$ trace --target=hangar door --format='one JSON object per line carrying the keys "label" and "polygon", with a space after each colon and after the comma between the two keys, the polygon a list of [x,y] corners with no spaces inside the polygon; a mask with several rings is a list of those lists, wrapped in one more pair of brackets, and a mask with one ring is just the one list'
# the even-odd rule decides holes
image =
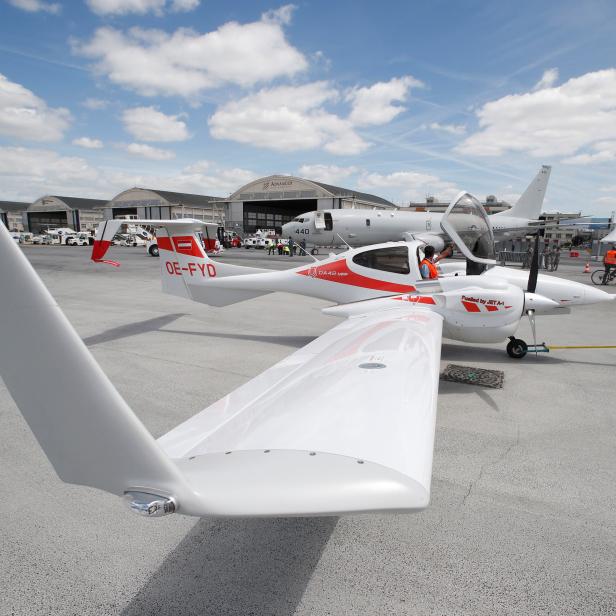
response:
{"label": "hangar door", "polygon": [[68,226],[73,227],[72,221],[69,220],[69,212],[65,211],[53,211],[51,212],[31,212],[27,214],[29,231],[37,234],[49,228],[66,227]]}
{"label": "hangar door", "polygon": [[243,202],[243,220],[244,232],[248,234],[253,233],[259,229],[275,229],[276,233],[280,234],[282,230],[282,225],[290,221],[299,215],[308,212],[317,210],[317,199],[300,199],[298,200],[249,201]]}

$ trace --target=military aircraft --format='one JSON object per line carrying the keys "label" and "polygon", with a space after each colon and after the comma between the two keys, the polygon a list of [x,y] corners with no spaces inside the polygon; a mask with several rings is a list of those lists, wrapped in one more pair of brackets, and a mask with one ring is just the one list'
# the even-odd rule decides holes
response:
{"label": "military aircraft", "polygon": [[[332,209],[315,211],[302,214],[283,226],[282,233],[284,237],[292,237],[298,240],[305,239],[307,244],[316,246],[333,246],[345,244],[356,247],[388,241],[416,239],[432,245],[439,251],[444,247],[445,238],[439,225],[444,214],[432,212],[412,212],[401,210]],[[506,211],[490,215],[490,222],[497,239],[511,239],[524,236],[536,230],[551,170],[550,166],[544,165],[512,208]]]}
{"label": "military aircraft", "polygon": [[[420,242],[388,244],[355,251],[280,274],[227,265],[208,259],[197,233],[202,222],[185,220],[157,221],[164,291],[221,306],[275,290],[290,290],[347,302],[326,310],[346,318],[323,335],[177,427],[156,441],[113,387],[20,250],[0,224],[0,310],[12,318],[0,320],[0,376],[62,481],[94,487],[125,497],[132,510],[151,518],[175,512],[195,516],[301,516],[383,511],[412,512],[426,507],[429,501],[442,335],[472,342],[500,341],[513,334],[526,314],[567,312],[568,306],[613,299],[603,291],[572,282],[538,275],[536,258],[524,285],[517,276],[493,273],[493,235],[485,211],[473,197],[461,193],[440,225],[467,258],[466,271],[454,270],[438,281],[417,282],[414,262]],[[98,259],[104,258],[105,231],[101,229],[94,249]]]}

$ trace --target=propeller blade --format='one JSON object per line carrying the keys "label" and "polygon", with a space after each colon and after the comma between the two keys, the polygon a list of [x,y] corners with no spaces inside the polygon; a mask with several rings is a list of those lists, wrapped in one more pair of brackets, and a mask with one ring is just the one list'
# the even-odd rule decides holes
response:
{"label": "propeller blade", "polygon": [[538,232],[535,236],[535,241],[533,254],[530,267],[528,283],[527,287],[527,291],[534,293],[536,288],[537,284],[539,265],[539,235]]}

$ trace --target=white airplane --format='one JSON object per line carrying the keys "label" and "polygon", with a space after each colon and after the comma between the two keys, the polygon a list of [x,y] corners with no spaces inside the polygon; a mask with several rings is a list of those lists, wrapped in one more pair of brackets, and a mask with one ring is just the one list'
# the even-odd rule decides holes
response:
{"label": "white airplane", "polygon": [[[475,198],[462,193],[442,220],[442,227],[481,275],[455,274],[427,283],[417,282],[416,258],[421,242],[393,243],[353,251],[286,272],[262,271],[215,262],[207,257],[197,234],[203,222],[182,220],[156,221],[161,249],[161,268],[164,291],[213,305],[225,305],[279,289],[349,302],[325,310],[348,318],[312,342],[155,441],[121,397],[91,355],[6,229],[0,227],[0,310],[12,318],[0,320],[0,375],[60,478],[66,482],[95,487],[126,498],[132,510],[151,517],[175,512],[195,516],[301,516],[383,511],[412,512],[426,507],[429,501],[442,335],[471,342],[491,342],[508,338],[527,314],[567,312],[569,306],[613,299],[602,290],[539,274],[536,258],[527,281],[521,272],[492,267],[493,238],[486,214]],[[111,230],[101,226],[94,249],[101,260]]]}
{"label": "white airplane", "polygon": [[[331,209],[310,212],[302,214],[282,227],[282,237],[292,237],[298,240],[305,239],[307,244],[317,246],[333,246],[345,243],[351,246],[362,246],[390,241],[417,239],[434,246],[436,251],[441,251],[446,243],[439,225],[444,214],[432,212],[410,212],[402,210]],[[551,170],[550,166],[544,165],[515,204],[510,210],[490,215],[492,228],[497,237],[508,239],[525,235],[532,231],[539,218]]]}

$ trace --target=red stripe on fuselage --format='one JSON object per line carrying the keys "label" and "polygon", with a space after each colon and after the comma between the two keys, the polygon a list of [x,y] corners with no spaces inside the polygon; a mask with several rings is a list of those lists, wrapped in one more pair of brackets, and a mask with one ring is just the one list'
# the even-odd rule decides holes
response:
{"label": "red stripe on fuselage", "polygon": [[467,311],[470,312],[480,312],[480,308],[477,304],[470,302],[466,301],[462,301],[462,303]]}
{"label": "red stripe on fuselage", "polygon": [[299,274],[310,277],[346,285],[395,293],[404,293],[417,290],[413,285],[405,285],[372,278],[360,275],[350,270],[347,265],[346,258],[345,259],[322,265],[318,265],[296,272]]}
{"label": "red stripe on fuselage", "polygon": [[395,300],[407,301],[413,303],[427,304],[432,305],[436,305],[436,301],[432,297],[428,296],[414,296],[400,296],[391,298]]}

